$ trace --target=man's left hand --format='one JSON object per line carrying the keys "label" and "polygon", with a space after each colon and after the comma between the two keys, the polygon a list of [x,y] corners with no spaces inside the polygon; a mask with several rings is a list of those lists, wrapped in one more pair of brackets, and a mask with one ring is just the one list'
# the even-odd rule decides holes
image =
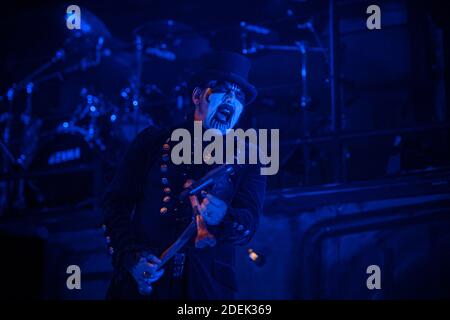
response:
{"label": "man's left hand", "polygon": [[208,225],[218,225],[223,219],[227,211],[227,203],[211,194],[207,194],[203,200],[199,208],[200,213],[205,221]]}

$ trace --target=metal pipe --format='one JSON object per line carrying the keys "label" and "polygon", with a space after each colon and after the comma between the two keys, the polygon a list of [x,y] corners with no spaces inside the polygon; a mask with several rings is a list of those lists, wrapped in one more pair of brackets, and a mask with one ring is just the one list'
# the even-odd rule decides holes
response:
{"label": "metal pipe", "polygon": [[[340,83],[339,58],[338,54],[339,46],[339,23],[336,16],[336,0],[329,0],[329,31],[330,63],[329,67],[330,79],[330,96],[331,130],[333,133],[338,134],[341,130],[341,117],[340,94]],[[334,163],[334,178],[335,182],[340,182],[343,180],[342,169],[343,165],[342,148],[339,139],[335,139],[336,156]]]}
{"label": "metal pipe", "polygon": [[450,130],[450,123],[445,123],[443,124],[436,124],[419,126],[393,129],[378,130],[358,132],[352,132],[340,134],[323,136],[310,137],[306,136],[295,139],[287,140],[281,143],[282,146],[289,146],[308,143],[323,143],[332,142],[336,140],[342,141],[372,137],[389,136],[399,134],[418,133],[430,131],[441,130]]}

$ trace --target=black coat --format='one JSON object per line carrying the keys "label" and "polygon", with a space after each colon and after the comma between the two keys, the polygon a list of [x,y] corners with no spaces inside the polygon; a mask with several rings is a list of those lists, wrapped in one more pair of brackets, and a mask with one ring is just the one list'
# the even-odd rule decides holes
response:
{"label": "black coat", "polygon": [[[170,159],[170,150],[177,142],[169,141],[173,128],[163,130],[152,128],[147,128],[137,136],[131,145],[113,181],[105,194],[102,205],[105,219],[105,233],[110,244],[114,272],[108,295],[111,299],[149,299],[138,294],[135,281],[126,270],[135,262],[137,251],[146,250],[158,256],[177,238],[192,219],[192,210],[189,203],[180,202],[176,196],[183,190],[183,185],[188,178],[199,179],[215,165],[174,165]],[[186,257],[182,279],[174,279],[172,275],[171,264],[166,265],[163,277],[156,282],[150,299],[231,299],[237,288],[234,269],[234,246],[247,244],[256,231],[263,203],[266,184],[265,176],[260,175],[260,165],[244,165],[228,180],[209,191],[227,202],[228,208],[225,218],[219,226],[208,226],[209,231],[217,238],[217,245],[211,248],[195,249],[194,239],[182,250]],[[176,126],[186,128],[192,132],[192,121]]]}

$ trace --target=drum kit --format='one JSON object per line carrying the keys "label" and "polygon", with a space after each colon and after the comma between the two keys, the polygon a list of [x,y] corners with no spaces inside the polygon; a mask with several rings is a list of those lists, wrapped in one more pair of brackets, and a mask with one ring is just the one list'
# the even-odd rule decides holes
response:
{"label": "drum kit", "polygon": [[[9,88],[0,101],[6,111],[0,114],[0,127],[2,131],[1,148],[3,152],[3,176],[7,176],[15,167],[17,172],[48,172],[69,169],[83,164],[96,157],[113,168],[126,147],[140,131],[149,126],[166,126],[182,120],[191,110],[190,97],[186,80],[203,55],[211,51],[210,40],[187,25],[173,20],[150,21],[135,29],[128,43],[113,37],[104,23],[90,11],[84,9],[81,30],[69,30],[63,45],[49,61]],[[8,179],[0,181],[3,196],[0,200],[0,208],[11,207],[27,208],[30,202],[26,196],[26,189],[34,190],[39,203],[79,203],[86,195],[73,198],[73,192],[64,189],[71,189],[72,179],[81,179],[80,175],[65,179],[48,179],[44,174],[38,179]],[[305,53],[305,46],[302,42],[290,47],[270,46],[271,42],[276,41],[276,34],[268,29],[242,22],[238,31],[242,43],[241,52],[249,55],[266,50],[288,50]],[[43,116],[37,118],[33,98],[44,83],[57,79],[61,85],[59,95],[66,106],[61,108],[68,111],[56,121],[49,121]],[[19,94],[25,96],[25,107],[18,118],[15,100]],[[305,86],[301,104],[304,108],[310,102]],[[13,122],[20,117],[21,130],[14,134]],[[74,180],[72,185],[81,186],[90,184]],[[15,194],[14,204],[8,204],[11,192]],[[302,76],[307,73],[302,68]],[[71,193],[71,197],[67,198],[67,193]]]}

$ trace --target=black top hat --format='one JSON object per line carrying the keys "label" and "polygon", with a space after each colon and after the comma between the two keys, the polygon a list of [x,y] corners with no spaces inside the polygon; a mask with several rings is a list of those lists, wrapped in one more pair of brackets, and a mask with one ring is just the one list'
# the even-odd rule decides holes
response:
{"label": "black top hat", "polygon": [[249,104],[254,101],[257,95],[257,90],[253,85],[248,82],[248,76],[250,68],[250,60],[243,55],[232,52],[221,51],[219,52],[215,52],[208,55],[204,58],[204,69],[193,76],[189,82],[191,87],[200,86],[204,86],[208,81],[215,80],[219,80],[228,81],[237,84],[244,92],[246,96],[246,104]]}

